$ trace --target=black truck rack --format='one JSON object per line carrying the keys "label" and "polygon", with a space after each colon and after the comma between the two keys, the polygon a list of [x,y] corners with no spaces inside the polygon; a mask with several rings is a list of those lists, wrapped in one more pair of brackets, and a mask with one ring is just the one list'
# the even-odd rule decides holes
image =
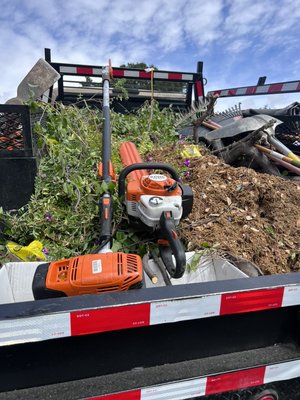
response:
{"label": "black truck rack", "polygon": [[[113,77],[111,95],[113,102],[113,108],[118,112],[124,113],[132,111],[141,106],[144,102],[153,98],[158,101],[161,108],[172,106],[174,110],[178,110],[182,111],[188,109],[192,106],[192,101],[193,95],[196,103],[202,100],[204,95],[204,81],[202,73],[203,62],[198,62],[197,68],[197,72],[184,72],[157,70],[153,71],[153,92],[151,89],[151,81],[152,73],[145,70],[130,68],[113,67]],[[93,105],[99,107],[101,103],[102,93],[102,66],[72,64],[52,62],[50,49],[45,49],[45,59],[62,76],[58,81],[58,86],[57,93],[51,89],[48,95],[49,101],[54,100],[63,102],[65,104],[75,104],[78,106]],[[121,79],[126,80],[124,86],[128,93],[128,100],[119,99],[120,94],[120,90],[114,86],[114,82]]]}

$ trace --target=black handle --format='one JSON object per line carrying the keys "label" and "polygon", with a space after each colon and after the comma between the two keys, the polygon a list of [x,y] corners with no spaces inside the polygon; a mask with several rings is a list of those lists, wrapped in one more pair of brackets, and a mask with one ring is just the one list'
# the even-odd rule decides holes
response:
{"label": "black handle", "polygon": [[180,178],[179,174],[177,172],[174,168],[169,165],[161,163],[136,163],[130,165],[126,167],[120,172],[118,181],[119,195],[119,196],[122,200],[122,198],[125,194],[125,182],[127,175],[133,171],[137,170],[150,169],[159,169],[168,172],[175,181],[179,182]]}
{"label": "black handle", "polygon": [[[169,243],[165,245],[160,243],[159,250],[161,258],[166,267],[167,270],[172,278],[181,278],[185,271],[186,260],[185,251],[182,244],[177,235],[174,220],[172,217],[170,212],[166,211],[161,214],[160,220],[160,238],[165,240]],[[176,263],[175,266],[172,258],[172,254],[174,255]]]}

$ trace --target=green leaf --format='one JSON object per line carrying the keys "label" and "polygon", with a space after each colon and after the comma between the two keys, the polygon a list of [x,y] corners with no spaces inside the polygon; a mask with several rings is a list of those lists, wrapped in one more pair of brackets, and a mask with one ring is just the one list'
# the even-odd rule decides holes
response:
{"label": "green leaf", "polygon": [[116,240],[120,242],[123,242],[126,237],[124,232],[120,231],[117,231],[116,234]]}
{"label": "green leaf", "polygon": [[103,181],[101,184],[101,189],[102,193],[107,193],[108,191],[108,185],[107,183]]}
{"label": "green leaf", "polygon": [[111,249],[113,252],[116,252],[120,250],[123,246],[122,244],[115,240],[114,239],[113,245]]}
{"label": "green leaf", "polygon": [[206,241],[205,241],[201,243],[201,247],[206,248],[211,248],[212,246]]}
{"label": "green leaf", "polygon": [[188,271],[190,272],[194,272],[198,269],[199,263],[200,260],[203,255],[204,252],[202,251],[198,251],[200,252],[195,252],[195,253],[191,261],[188,265]]}
{"label": "green leaf", "polygon": [[114,192],[116,187],[116,183],[112,182],[109,182],[107,185],[107,187],[108,191],[112,193],[113,192]]}

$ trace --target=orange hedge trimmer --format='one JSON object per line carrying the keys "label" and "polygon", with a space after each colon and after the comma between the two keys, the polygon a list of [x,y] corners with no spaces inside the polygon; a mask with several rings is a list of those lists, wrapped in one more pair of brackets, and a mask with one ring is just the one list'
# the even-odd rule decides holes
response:
{"label": "orange hedge trimmer", "polygon": [[[176,227],[182,218],[186,217],[190,213],[193,203],[193,194],[191,188],[187,185],[180,184],[179,176],[172,166],[160,163],[144,163],[141,158],[134,144],[130,142],[124,142],[120,148],[120,153],[122,162],[125,167],[121,172],[119,176],[119,195],[126,207],[127,213],[131,221],[138,230],[143,230],[153,232],[157,239],[161,258],[170,276],[174,278],[180,278],[185,271],[186,259],[184,248],[176,232]],[[148,173],[147,170],[161,170],[170,174],[170,177],[163,174],[155,173]],[[127,177],[128,183],[126,188],[125,181]],[[175,259],[175,264],[173,261],[173,255]]]}
{"label": "orange hedge trimmer", "polygon": [[[101,231],[100,244],[97,250],[98,254],[85,255],[72,258],[39,265],[35,273],[32,286],[35,299],[39,299],[52,297],[69,296],[84,294],[95,294],[105,292],[118,291],[130,289],[142,286],[142,279],[143,275],[141,258],[137,255],[111,251],[112,241],[112,199],[111,195],[108,191],[100,197],[101,225]],[[111,161],[111,141],[110,120],[109,97],[109,85],[111,74],[111,67],[110,66],[103,69],[102,73],[103,85],[103,111],[102,162],[99,168],[99,173],[101,180],[107,183],[116,180]]]}

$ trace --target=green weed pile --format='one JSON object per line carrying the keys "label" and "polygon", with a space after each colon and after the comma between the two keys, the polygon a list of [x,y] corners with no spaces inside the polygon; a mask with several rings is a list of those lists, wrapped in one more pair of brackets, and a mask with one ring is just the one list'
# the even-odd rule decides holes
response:
{"label": "green weed pile", "polygon": [[[101,193],[107,189],[106,184],[100,182],[97,172],[101,156],[102,126],[103,122],[101,110],[88,108],[78,108],[74,106],[64,106],[58,104],[54,107],[44,104],[40,106],[46,118],[45,126],[38,123],[35,127],[35,134],[38,139],[38,171],[35,183],[35,192],[32,196],[30,202],[22,209],[1,214],[1,219],[4,224],[4,233],[1,240],[1,246],[2,252],[7,240],[11,240],[24,246],[35,240],[42,242],[49,260],[68,257],[89,252],[96,246],[100,233],[100,228],[98,204]],[[152,103],[152,111],[150,104],[146,104],[134,114],[122,115],[111,111],[112,151],[112,159],[116,172],[120,171],[119,144],[125,140],[131,140],[136,144],[142,156],[157,146],[161,146],[174,142],[176,135],[174,124],[175,116],[171,109],[159,110],[157,103]],[[109,188],[114,197],[114,223],[118,224],[121,218],[122,208],[116,194],[116,189],[113,184]]]}

